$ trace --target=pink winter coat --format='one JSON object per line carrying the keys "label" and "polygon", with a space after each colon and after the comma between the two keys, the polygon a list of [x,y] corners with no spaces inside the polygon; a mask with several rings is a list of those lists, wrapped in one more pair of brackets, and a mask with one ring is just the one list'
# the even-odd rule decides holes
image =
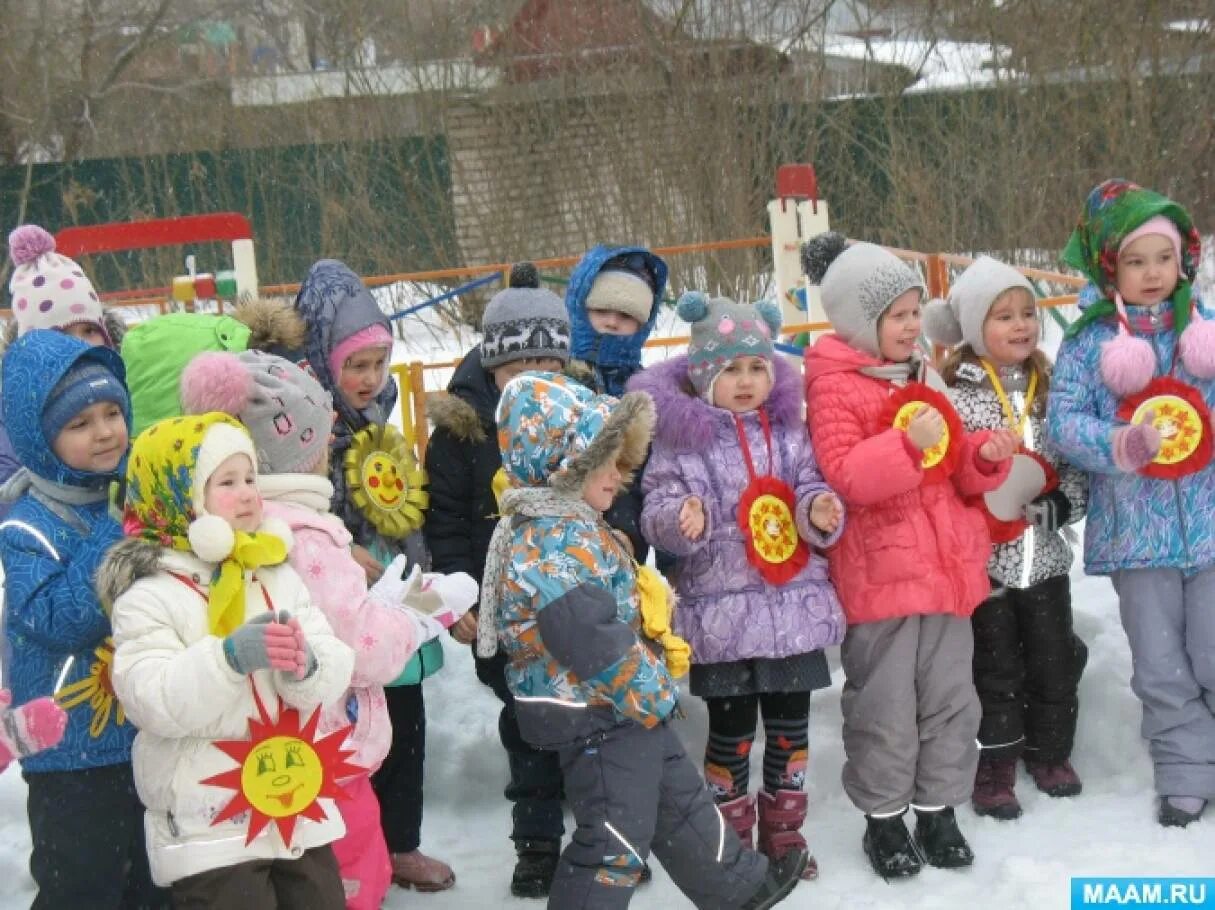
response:
{"label": "pink winter coat", "polygon": [[808,418],[813,446],[824,478],[848,506],[848,522],[837,546],[828,552],[830,571],[849,625],[919,614],[949,613],[968,617],[991,591],[986,569],[991,550],[990,536],[981,512],[963,504],[963,498],[996,488],[1007,475],[1009,463],[989,463],[977,453],[991,431],[966,434],[960,465],[950,482],[924,484],[921,457],[904,432],[879,421],[894,384],[860,374],[859,368],[880,363],[832,335],[826,335],[805,353]]}
{"label": "pink winter coat", "polygon": [[294,544],[289,557],[290,564],[305,583],[313,603],[322,610],[337,637],[355,651],[355,663],[350,687],[342,698],[324,707],[321,722],[321,732],[330,732],[351,722],[353,712],[354,727],[346,747],[357,750],[350,761],[373,772],[380,766],[391,745],[392,732],[383,686],[396,678],[421,644],[420,628],[404,611],[383,605],[369,595],[364,571],[350,555],[351,536],[338,517],[281,499],[264,501],[265,514],[286,521],[294,534]]}

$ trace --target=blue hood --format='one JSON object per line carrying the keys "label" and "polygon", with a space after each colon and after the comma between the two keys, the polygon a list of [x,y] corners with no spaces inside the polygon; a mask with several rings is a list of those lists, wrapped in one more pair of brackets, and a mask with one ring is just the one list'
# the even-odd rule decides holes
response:
{"label": "blue hood", "polygon": [[[668,268],[665,261],[642,246],[614,246],[598,245],[587,252],[573,270],[566,292],[565,301],[571,324],[571,357],[605,367],[623,367],[635,370],[640,367],[642,347],[653,329],[666,287]],[[593,283],[605,263],[616,257],[629,254],[642,254],[656,277],[656,288],[649,318],[639,331],[630,336],[616,336],[604,335],[594,330],[590,323],[585,304]]]}
{"label": "blue hood", "polygon": [[[34,330],[16,340],[4,356],[2,369],[3,417],[13,448],[22,465],[38,476],[65,485],[94,488],[105,485],[125,473],[125,457],[113,473],[105,474],[77,470],[66,465],[52,452],[50,440],[45,439],[41,426],[41,418],[51,391],[68,371],[80,360],[93,360],[109,370],[125,385],[125,367],[119,355],[105,346],[92,347],[73,337],[57,331]],[[123,410],[129,434],[132,423],[129,406]]]}
{"label": "blue hood", "polygon": [[385,388],[369,407],[359,413],[349,406],[339,391],[337,378],[332,375],[329,364],[329,355],[342,340],[379,322],[391,333],[389,321],[369,291],[354,272],[341,261],[326,259],[313,264],[301,286],[294,305],[307,327],[305,350],[308,365],[322,386],[332,394],[335,409],[346,424],[356,431],[373,422],[380,423],[385,421],[395,405],[397,394],[396,384],[390,376]]}

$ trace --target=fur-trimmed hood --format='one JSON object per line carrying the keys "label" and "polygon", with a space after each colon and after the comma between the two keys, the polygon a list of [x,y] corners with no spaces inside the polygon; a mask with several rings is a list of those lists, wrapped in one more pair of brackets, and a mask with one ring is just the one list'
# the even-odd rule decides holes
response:
{"label": "fur-trimmed hood", "polygon": [[445,392],[433,393],[427,396],[427,412],[435,427],[442,427],[459,440],[475,443],[483,442],[495,430],[495,411],[500,395],[492,375],[482,364],[480,347],[471,350],[460,363],[450,381]]}
{"label": "fur-trimmed hood", "polygon": [[127,537],[119,541],[107,552],[95,576],[95,589],[102,608],[107,615],[111,614],[114,601],[140,579],[156,574],[161,568],[163,555],[168,552],[156,544],[139,538]]}
{"label": "fur-trimmed hood", "polygon": [[249,349],[264,351],[291,359],[291,355],[297,355],[303,349],[307,336],[307,325],[287,300],[269,298],[256,298],[237,304],[232,313],[236,319],[251,330],[247,345]]}
{"label": "fur-trimmed hood", "polygon": [[[652,397],[658,416],[655,438],[679,453],[703,452],[713,441],[721,424],[732,422],[732,412],[711,405],[697,395],[688,377],[688,359],[685,354],[647,368],[633,377],[627,386],[631,392],[642,392]],[[797,371],[781,356],[772,360],[774,384],[765,406],[772,425],[795,425],[802,421],[802,391]]]}

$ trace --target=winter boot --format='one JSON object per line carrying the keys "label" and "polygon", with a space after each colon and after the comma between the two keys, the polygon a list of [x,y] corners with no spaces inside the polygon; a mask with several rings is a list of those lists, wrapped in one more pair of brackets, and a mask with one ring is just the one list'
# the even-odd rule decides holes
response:
{"label": "winter boot", "polygon": [[1157,819],[1160,825],[1167,827],[1174,827],[1183,828],[1196,821],[1200,818],[1205,807],[1205,801],[1200,798],[1172,797],[1165,797],[1160,799]]}
{"label": "winter boot", "polygon": [[515,843],[517,857],[510,888],[512,896],[524,898],[544,898],[548,896],[559,859],[560,845],[558,841],[543,839],[520,839]]}
{"label": "winter boot", "polygon": [[805,849],[796,847],[777,860],[770,860],[766,877],[759,889],[743,906],[742,910],[765,910],[774,906],[788,896],[800,880],[808,857]]}
{"label": "winter boot", "polygon": [[[806,817],[808,800],[807,794],[800,791],[780,790],[773,794],[761,790],[758,796],[759,822],[759,850],[774,861],[794,848],[807,849],[807,844],[800,831]],[[803,880],[812,880],[818,877],[818,866],[813,856],[808,855],[806,866],[802,874]]]}
{"label": "winter boot", "polygon": [[756,823],[756,797],[749,795],[745,795],[717,805],[722,815],[737,835],[743,846],[750,850],[754,849],[753,830]]}
{"label": "winter boot", "polygon": [[958,828],[953,807],[947,807],[936,811],[916,810],[915,841],[926,862],[937,868],[960,868],[972,865],[974,858],[972,850]]}
{"label": "winter boot", "polygon": [[404,889],[412,888],[423,893],[431,893],[449,889],[455,885],[455,874],[447,864],[424,854],[419,849],[406,853],[395,853],[391,855],[393,883]]}
{"label": "winter boot", "polygon": [[864,851],[876,873],[885,880],[914,876],[921,870],[922,863],[920,855],[907,830],[904,820],[905,809],[896,815],[881,817],[866,816],[867,825],[862,844]]}
{"label": "winter boot", "polygon": [[1082,783],[1068,760],[1057,763],[1040,762],[1027,759],[1025,765],[1039,790],[1052,797],[1069,797],[1077,795],[1082,791]]}
{"label": "winter boot", "polygon": [[972,805],[976,814],[1002,820],[1011,820],[1020,817],[1022,810],[1014,791],[1017,766],[1016,757],[1000,758],[981,756],[977,769],[974,790],[972,796]]}

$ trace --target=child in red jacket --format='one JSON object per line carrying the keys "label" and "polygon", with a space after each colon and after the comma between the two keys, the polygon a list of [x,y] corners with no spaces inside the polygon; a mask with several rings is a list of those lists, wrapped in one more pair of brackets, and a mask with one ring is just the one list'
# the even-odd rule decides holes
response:
{"label": "child in red jacket", "polygon": [[[981,712],[971,673],[973,639],[969,616],[991,591],[986,570],[991,541],[983,516],[962,499],[995,488],[1004,478],[1018,439],[1007,430],[965,434],[944,393],[946,387],[919,354],[920,311],[924,288],[918,274],[883,248],[861,242],[847,248],[844,236],[833,232],[813,237],[802,249],[802,264],[811,282],[821,285],[823,305],[837,334],[824,336],[806,352],[808,418],[813,445],[825,480],[846,503],[850,521],[829,556],[830,571],[849,625],[840,653],[846,677],[842,703],[846,760],[842,781],[851,801],[867,815],[863,847],[875,871],[885,878],[915,875],[924,861],[939,867],[964,867],[973,863],[973,853],[956,825],[953,807],[970,799],[978,756],[976,741]],[[914,843],[902,819],[909,805],[917,811]]]}

